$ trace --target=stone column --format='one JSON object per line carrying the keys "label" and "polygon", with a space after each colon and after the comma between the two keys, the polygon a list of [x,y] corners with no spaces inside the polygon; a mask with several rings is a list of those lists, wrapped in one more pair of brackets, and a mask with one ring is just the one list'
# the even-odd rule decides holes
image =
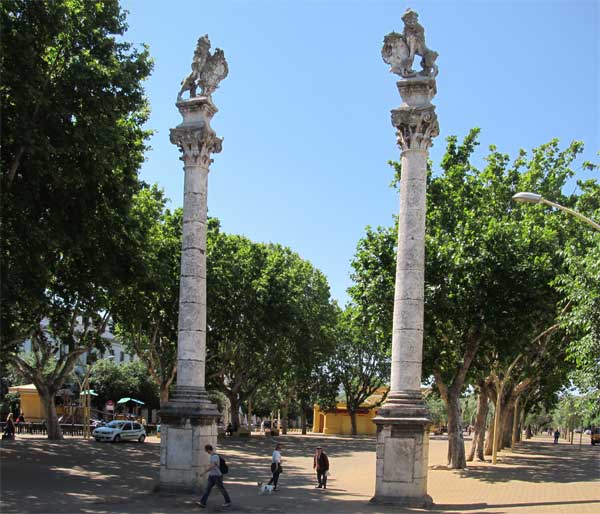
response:
{"label": "stone column", "polygon": [[[389,394],[374,420],[377,425],[376,491],[373,501],[419,507],[428,506],[433,502],[427,492],[429,428],[431,421],[420,391],[422,363],[424,295],[424,270],[427,160],[431,139],[439,133],[435,108],[430,102],[436,92],[435,76],[437,69],[434,63],[438,54],[425,47],[424,34],[421,27],[422,47],[412,41],[410,28],[416,25],[416,13],[409,10],[403,17],[406,27],[403,35],[395,33],[386,36],[383,53],[384,60],[392,65],[392,70],[403,77],[397,84],[403,103],[399,108],[392,110],[392,124],[396,128],[401,155],[400,202],[393,324],[391,381]],[[416,55],[422,55],[423,70],[418,73],[412,70],[410,55],[411,43],[417,48]],[[427,67],[427,55],[432,66]]]}
{"label": "stone column", "polygon": [[[222,51],[217,49],[214,56],[209,53],[210,44],[208,36],[199,39],[192,67],[192,74],[185,80],[176,105],[183,118],[182,123],[170,131],[170,141],[180,149],[185,172],[184,185],[183,220],[177,352],[177,379],[175,392],[161,411],[160,488],[162,492],[201,492],[205,479],[204,472],[209,464],[209,455],[203,450],[206,443],[216,447],[217,437],[216,419],[220,415],[215,405],[210,402],[205,387],[206,333],[206,256],[207,234],[207,191],[209,167],[212,161],[211,154],[220,152],[222,143],[210,126],[210,122],[217,110],[210,95],[228,72]],[[204,95],[196,96],[196,87],[202,87]],[[190,99],[182,99],[183,91],[190,91]]]}

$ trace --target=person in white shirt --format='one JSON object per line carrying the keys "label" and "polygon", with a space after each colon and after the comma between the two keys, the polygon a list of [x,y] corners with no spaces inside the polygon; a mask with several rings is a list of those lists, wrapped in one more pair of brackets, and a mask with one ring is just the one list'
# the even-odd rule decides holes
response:
{"label": "person in white shirt", "polygon": [[274,452],[273,450],[271,467],[272,477],[268,484],[274,486],[273,491],[277,490],[277,485],[279,476],[282,472],[281,460],[282,460],[281,454],[280,449],[281,451],[281,444],[277,444]]}

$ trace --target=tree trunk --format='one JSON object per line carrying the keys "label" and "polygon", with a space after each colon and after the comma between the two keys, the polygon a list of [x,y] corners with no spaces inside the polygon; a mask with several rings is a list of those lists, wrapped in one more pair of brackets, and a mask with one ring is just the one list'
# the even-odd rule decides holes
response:
{"label": "tree trunk", "polygon": [[58,420],[55,404],[55,396],[54,391],[49,391],[39,387],[38,389],[43,405],[48,440],[62,440],[63,438],[62,432]]}
{"label": "tree trunk", "polygon": [[161,383],[160,388],[160,408],[164,407],[167,403],[169,399],[169,385],[171,384]]}
{"label": "tree trunk", "polygon": [[352,410],[348,409],[351,421],[351,434],[353,435],[357,435],[356,413],[354,410]]}
{"label": "tree trunk", "polygon": [[489,401],[486,383],[482,383],[479,388],[480,390],[478,395],[476,416],[473,434],[473,439],[467,461],[473,461],[476,454],[478,461],[484,461],[484,446],[486,423],[487,416],[489,408]]}
{"label": "tree trunk", "polygon": [[485,439],[484,455],[488,455],[488,456],[492,455],[493,451],[494,431],[494,422],[495,416],[491,421],[491,422],[488,429],[486,440]]}
{"label": "tree trunk", "polygon": [[302,407],[301,414],[301,422],[302,434],[305,435],[306,435],[307,431],[306,424],[306,410],[303,408]]}
{"label": "tree trunk", "polygon": [[511,445],[512,428],[513,424],[514,406],[514,400],[511,396],[502,406],[501,427],[501,434],[499,440],[499,445],[498,449],[501,450]]}
{"label": "tree trunk", "polygon": [[289,398],[286,398],[282,405],[282,417],[281,421],[282,427],[281,425],[282,434],[287,436],[288,424],[289,402]]}
{"label": "tree trunk", "polygon": [[236,432],[240,426],[239,411],[239,407],[240,403],[237,394],[232,393],[227,395],[230,402],[231,414],[231,423]]}
{"label": "tree trunk", "polygon": [[519,414],[519,397],[517,397],[515,401],[513,416],[513,424],[511,438],[511,448],[514,449],[518,440],[518,436]]}
{"label": "tree trunk", "polygon": [[248,427],[250,432],[252,432],[252,424],[253,426],[252,417],[252,399],[251,396],[248,400]]}
{"label": "tree trunk", "polygon": [[452,389],[449,389],[446,400],[448,416],[448,467],[451,469],[462,469],[466,467],[466,462],[465,449],[462,425],[460,402],[460,394]]}

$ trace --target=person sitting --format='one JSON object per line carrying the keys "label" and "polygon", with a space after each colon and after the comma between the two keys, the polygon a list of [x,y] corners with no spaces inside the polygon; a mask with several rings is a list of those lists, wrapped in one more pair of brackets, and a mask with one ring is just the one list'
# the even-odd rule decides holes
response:
{"label": "person sitting", "polygon": [[232,423],[228,423],[228,424],[225,431],[225,435],[228,436],[232,436],[233,434],[233,428]]}

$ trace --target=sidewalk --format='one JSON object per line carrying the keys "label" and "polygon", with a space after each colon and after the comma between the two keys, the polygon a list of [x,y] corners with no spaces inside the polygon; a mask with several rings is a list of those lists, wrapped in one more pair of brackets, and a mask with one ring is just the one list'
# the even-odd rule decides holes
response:
{"label": "sidewalk", "polygon": [[[158,440],[150,437],[146,443],[101,444],[72,437],[61,442],[51,442],[41,438],[25,437],[1,444],[1,512],[48,513],[66,512],[89,513],[167,513],[200,512],[192,496],[166,497],[151,492],[158,481]],[[553,445],[550,439],[540,437],[524,443],[514,453],[502,451],[498,464],[474,463],[467,470],[453,471],[442,469],[448,442],[436,439],[430,442],[429,492],[435,503],[431,513],[460,513],[595,514],[600,512],[600,446],[564,444]],[[256,437],[249,439],[225,439],[219,449],[231,468],[225,482],[234,502],[229,512],[351,513],[424,512],[372,505],[368,502],[374,492],[375,448],[374,438],[323,437],[292,435],[275,438],[283,444],[283,473],[280,479],[281,491],[265,496],[258,495],[257,480],[268,480],[270,459],[275,439]],[[332,474],[326,491],[314,488],[315,480],[312,470],[312,452],[320,444],[330,456]],[[208,512],[221,512],[222,498],[215,489],[208,502]]]}

